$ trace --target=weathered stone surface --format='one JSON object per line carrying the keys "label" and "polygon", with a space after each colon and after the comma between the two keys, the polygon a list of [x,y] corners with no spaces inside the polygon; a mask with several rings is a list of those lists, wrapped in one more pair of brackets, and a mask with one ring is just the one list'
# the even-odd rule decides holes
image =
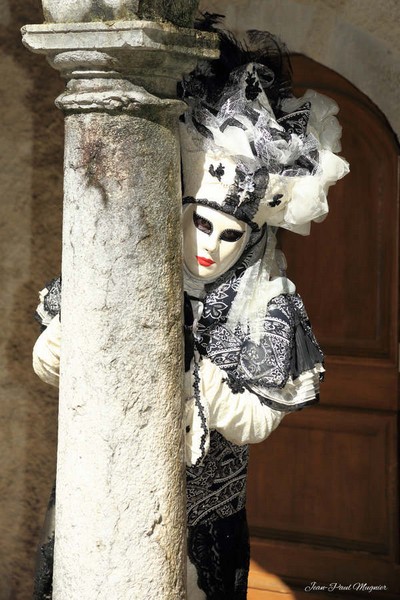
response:
{"label": "weathered stone surface", "polygon": [[165,20],[182,27],[192,27],[193,22],[198,8],[199,0],[139,0],[138,15],[142,18],[156,21]]}
{"label": "weathered stone surface", "polygon": [[45,21],[49,23],[65,22],[79,22],[102,21],[145,19],[152,21],[167,21],[181,27],[192,27],[199,0],[62,0],[42,0]]}
{"label": "weathered stone surface", "polygon": [[183,74],[193,69],[199,58],[214,58],[218,56],[218,42],[216,36],[189,29],[178,29],[170,24],[139,21],[118,22],[114,23],[82,23],[29,25],[22,28],[23,42],[31,51],[46,54],[49,62],[67,78],[124,77],[143,87],[152,93],[165,97],[176,97],[176,84]]}
{"label": "weathered stone surface", "polygon": [[1,279],[0,296],[0,474],[0,599],[30,600],[32,596],[33,572],[37,542],[54,476],[57,427],[57,392],[38,380],[31,368],[32,346],[39,332],[38,324],[33,319],[38,289],[60,270],[63,142],[63,116],[54,107],[54,100],[64,86],[57,73],[49,68],[45,61],[26,51],[20,40],[19,27],[30,21],[40,21],[41,16],[37,2],[0,0],[0,91],[1,101],[0,124],[0,275]]}
{"label": "weathered stone surface", "polygon": [[138,10],[139,0],[64,0],[61,2],[58,0],[42,0],[43,10],[45,21],[49,23],[57,23],[101,21],[120,19],[128,20],[138,18]]}
{"label": "weathered stone surface", "polygon": [[[154,99],[157,109],[157,119],[147,119],[145,106],[141,116],[129,112],[116,116],[99,112],[66,116],[66,135],[63,273],[63,320],[62,387],[60,391],[60,429],[58,449],[57,496],[62,499],[57,506],[56,579],[54,596],[57,600],[126,598],[178,600],[185,598],[183,564],[185,548],[184,477],[181,417],[182,350],[181,345],[181,260],[179,154],[176,125],[180,102]],[[151,111],[152,96],[142,97],[138,98]]]}
{"label": "weathered stone surface", "polygon": [[176,600],[185,599],[185,541],[186,533],[182,412],[182,289],[180,159],[177,124],[185,105],[174,98],[177,78],[196,64],[198,58],[216,54],[214,37],[162,24],[135,21],[112,23],[76,23],[26,26],[23,30],[24,43],[32,50],[46,54],[52,64],[69,80],[66,91],[56,101],[66,115],[64,189],[62,338],[56,509],[56,533],[54,574],[54,600],[127,598]]}

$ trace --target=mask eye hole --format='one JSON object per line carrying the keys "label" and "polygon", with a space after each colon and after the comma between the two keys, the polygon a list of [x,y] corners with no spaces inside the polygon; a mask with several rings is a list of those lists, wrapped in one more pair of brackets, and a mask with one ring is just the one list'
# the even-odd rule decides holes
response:
{"label": "mask eye hole", "polygon": [[202,232],[208,234],[206,235],[211,235],[211,234],[213,230],[213,226],[211,222],[198,214],[198,213],[194,212],[193,215],[193,222],[196,228]]}
{"label": "mask eye hole", "polygon": [[221,233],[220,238],[222,241],[231,242],[235,242],[242,238],[242,237],[244,233],[245,232],[233,229],[226,229]]}

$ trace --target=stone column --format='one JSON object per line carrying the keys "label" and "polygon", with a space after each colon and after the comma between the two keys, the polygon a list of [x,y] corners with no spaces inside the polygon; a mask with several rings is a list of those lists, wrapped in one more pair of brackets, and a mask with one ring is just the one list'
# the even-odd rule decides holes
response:
{"label": "stone column", "polygon": [[[111,20],[122,14],[132,18],[132,9],[150,11],[150,0],[141,3],[121,0],[63,2],[47,0],[44,4],[45,16],[55,22],[23,27],[23,43],[34,52],[43,53],[68,81],[66,91],[55,102],[66,114],[63,247],[62,352],[61,364],[54,584],[54,600],[176,600],[185,598],[185,501],[182,420],[182,364],[180,190],[179,146],[176,122],[185,105],[174,98],[177,79],[195,65],[197,58],[216,56],[216,38],[161,22]],[[151,15],[160,16],[159,7],[167,3],[154,1]],[[192,13],[195,3],[185,3]]]}

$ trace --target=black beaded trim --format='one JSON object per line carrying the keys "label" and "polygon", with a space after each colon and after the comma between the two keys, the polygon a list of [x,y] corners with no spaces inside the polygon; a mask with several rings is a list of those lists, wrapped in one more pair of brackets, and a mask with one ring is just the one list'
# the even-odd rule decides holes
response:
{"label": "black beaded trim", "polygon": [[199,412],[202,428],[203,432],[201,437],[200,448],[201,454],[197,461],[191,466],[195,467],[200,465],[206,454],[206,450],[205,448],[206,442],[209,432],[206,415],[205,415],[203,406],[202,406],[200,394],[200,383],[199,366],[195,358],[194,362],[193,379],[193,386],[195,401],[195,405]]}
{"label": "black beaded trim", "polygon": [[280,412],[287,413],[293,412],[301,410],[305,407],[314,405],[319,403],[320,396],[318,392],[313,399],[309,400],[289,406],[283,405],[275,401],[260,395],[256,393],[247,386],[246,386],[249,390],[249,391],[257,396],[261,404],[265,405],[272,409]]}

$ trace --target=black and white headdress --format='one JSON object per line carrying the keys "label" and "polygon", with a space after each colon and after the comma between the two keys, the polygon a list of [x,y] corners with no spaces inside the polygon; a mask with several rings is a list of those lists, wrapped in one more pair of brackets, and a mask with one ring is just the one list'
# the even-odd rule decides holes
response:
{"label": "black and white headdress", "polygon": [[[234,58],[225,69],[233,66],[227,75],[212,64],[202,65],[183,82],[182,95],[189,107],[181,127],[184,197],[184,202],[204,203],[232,215],[256,228],[265,224],[282,227],[304,235],[309,234],[311,221],[321,221],[328,212],[327,193],[329,187],[348,172],[348,163],[335,154],[340,148],[341,127],[335,117],[339,106],[332,100],[309,89],[302,98],[295,98],[290,90],[288,68],[284,68],[285,50],[272,35],[259,32],[248,32],[250,42],[255,43],[257,50],[248,50],[225,34],[221,34],[224,41],[230,41],[225,53],[230,51]],[[222,88],[215,83],[218,78],[226,81]],[[268,66],[271,55],[274,61]],[[280,59],[277,65],[276,54]],[[249,58],[254,59],[243,64]]]}
{"label": "black and white headdress", "polygon": [[218,31],[221,39],[221,57],[216,61],[199,65],[181,84],[181,97],[189,104],[180,126],[183,178],[183,202],[204,204],[231,215],[248,224],[254,232],[267,228],[266,245],[261,257],[244,272],[229,314],[228,323],[232,330],[239,323],[250,329],[255,339],[260,339],[267,304],[271,297],[271,275],[279,272],[274,232],[278,226],[303,235],[309,235],[311,221],[322,221],[328,212],[327,189],[349,171],[348,163],[336,154],[340,149],[341,128],[335,116],[339,108],[334,101],[310,89],[299,99],[291,91],[290,67],[285,47],[272,34],[256,31],[248,32],[249,46],[240,44],[229,34]]}

